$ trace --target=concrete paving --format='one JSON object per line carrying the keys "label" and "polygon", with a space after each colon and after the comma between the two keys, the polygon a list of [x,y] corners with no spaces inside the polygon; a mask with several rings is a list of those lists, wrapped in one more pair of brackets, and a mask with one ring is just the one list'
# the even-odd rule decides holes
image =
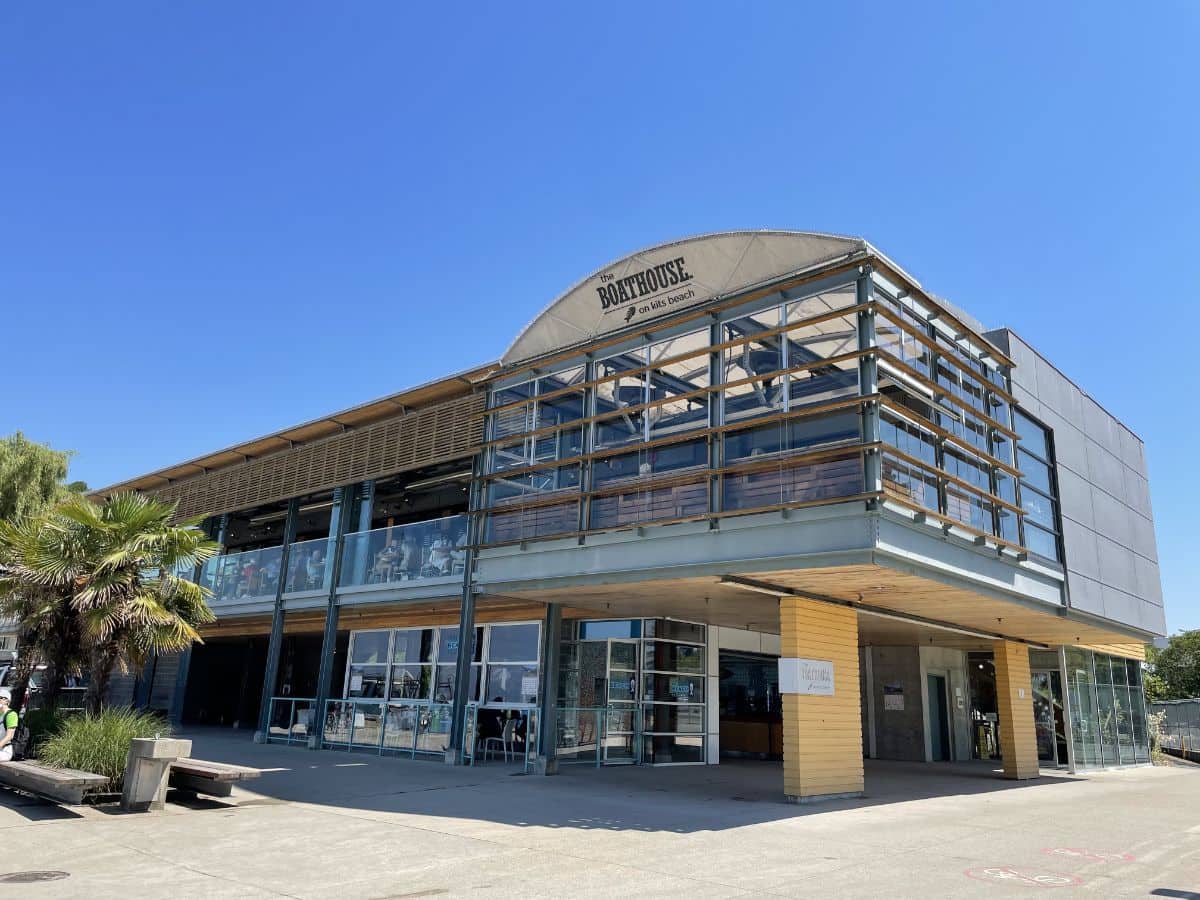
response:
{"label": "concrete paving", "polygon": [[[251,790],[238,788],[230,802],[169,803],[163,812],[125,814],[107,807],[67,810],[0,790],[0,893],[24,897],[321,897],[408,898],[444,896],[590,897],[1016,897],[1057,890],[1104,897],[1200,897],[1200,768],[1141,768],[1074,778],[1048,772],[1032,784],[1004,782],[987,765],[867,763],[867,797],[801,808],[781,802],[781,773],[778,764],[743,762],[712,767],[568,769],[556,778],[529,777],[501,764],[456,769],[437,762],[253,745],[245,733],[195,732],[194,756],[268,769]],[[59,880],[17,884],[8,880],[15,872],[65,872]]]}

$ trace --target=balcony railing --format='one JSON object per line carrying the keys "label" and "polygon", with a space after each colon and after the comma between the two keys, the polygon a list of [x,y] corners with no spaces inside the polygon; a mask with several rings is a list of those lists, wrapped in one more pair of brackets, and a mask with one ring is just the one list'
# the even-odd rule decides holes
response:
{"label": "balcony railing", "polygon": [[386,527],[346,535],[339,583],[340,587],[409,582],[462,574],[465,566],[467,534],[467,518],[464,514],[418,523]]}
{"label": "balcony railing", "polygon": [[288,559],[288,577],[285,587],[285,593],[295,593],[307,591],[328,590],[332,573],[332,563],[336,542],[333,538],[320,538],[312,540],[290,544]]}
{"label": "balcony railing", "polygon": [[[348,587],[402,583],[449,576],[461,576],[465,568],[466,515],[458,515],[417,523],[388,527],[346,535],[339,587]],[[275,597],[279,589],[284,547],[276,546],[213,557],[202,566],[200,583],[211,591],[211,604],[218,605]],[[331,582],[336,541],[331,537],[291,543],[283,585],[285,595],[310,591],[328,591]]]}
{"label": "balcony railing", "polygon": [[277,546],[214,557],[206,561],[201,571],[200,584],[211,591],[211,602],[215,604],[262,597],[274,597],[277,593],[282,562],[283,546]]}

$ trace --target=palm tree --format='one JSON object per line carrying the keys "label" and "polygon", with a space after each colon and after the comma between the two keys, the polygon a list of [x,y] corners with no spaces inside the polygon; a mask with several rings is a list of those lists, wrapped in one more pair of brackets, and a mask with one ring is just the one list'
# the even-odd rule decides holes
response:
{"label": "palm tree", "polygon": [[141,668],[148,656],[181,650],[201,639],[197,627],[214,620],[206,601],[207,591],[185,577],[193,568],[216,553],[218,549],[198,527],[198,520],[174,524],[175,504],[162,503],[137,493],[122,493],[97,504],[82,496],[69,497],[43,516],[23,525],[0,527],[0,612],[17,617],[23,627],[32,624],[30,635],[47,663],[48,700],[56,699],[62,677],[85,668],[91,675],[86,702],[88,710],[97,713],[103,704],[113,671]]}

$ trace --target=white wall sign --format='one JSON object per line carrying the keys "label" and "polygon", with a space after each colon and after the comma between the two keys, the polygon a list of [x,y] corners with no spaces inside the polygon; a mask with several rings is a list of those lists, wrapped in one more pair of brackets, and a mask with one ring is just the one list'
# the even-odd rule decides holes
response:
{"label": "white wall sign", "polygon": [[832,661],[798,658],[779,658],[779,689],[781,694],[791,694],[829,696],[834,695],[834,670]]}

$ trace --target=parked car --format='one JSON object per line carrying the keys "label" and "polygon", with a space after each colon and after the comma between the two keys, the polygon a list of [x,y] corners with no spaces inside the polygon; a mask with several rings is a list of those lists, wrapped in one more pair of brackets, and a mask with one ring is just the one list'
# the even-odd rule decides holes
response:
{"label": "parked car", "polygon": [[[70,676],[59,694],[58,709],[63,711],[82,710],[85,705],[85,699],[89,677],[85,675],[81,677]],[[23,711],[27,711],[41,708],[44,689],[46,665],[37,665],[31,674]],[[12,687],[16,675],[15,664],[0,665],[0,686]]]}

